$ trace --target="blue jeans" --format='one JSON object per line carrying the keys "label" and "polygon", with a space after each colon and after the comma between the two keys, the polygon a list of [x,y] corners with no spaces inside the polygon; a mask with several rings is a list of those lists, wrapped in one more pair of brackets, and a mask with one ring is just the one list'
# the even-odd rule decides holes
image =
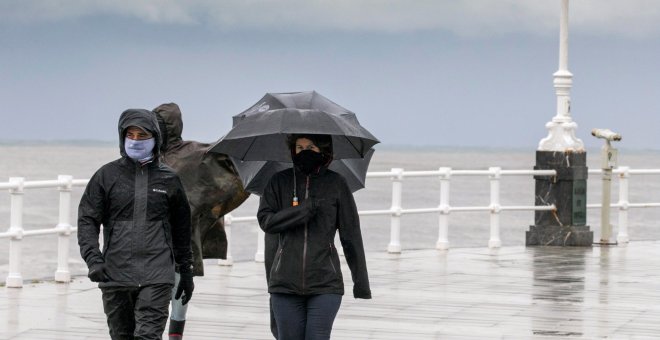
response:
{"label": "blue jeans", "polygon": [[330,338],[333,323],[337,313],[341,304],[342,296],[335,294],[325,294],[305,296],[289,294],[272,293],[271,298],[272,306],[278,330],[278,339],[287,340],[326,340]]}

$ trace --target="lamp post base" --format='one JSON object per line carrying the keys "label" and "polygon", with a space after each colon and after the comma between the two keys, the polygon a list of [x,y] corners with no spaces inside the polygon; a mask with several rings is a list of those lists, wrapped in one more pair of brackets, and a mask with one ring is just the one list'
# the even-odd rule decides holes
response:
{"label": "lamp post base", "polygon": [[589,230],[589,226],[530,226],[530,230],[526,232],[526,246],[592,246],[593,242],[593,232]]}
{"label": "lamp post base", "polygon": [[555,204],[556,211],[535,211],[535,222],[526,233],[526,246],[533,246],[543,245],[550,246],[591,246],[593,242],[593,233],[586,224],[587,179],[588,171],[586,164],[586,152],[537,151],[535,169],[552,169],[557,172],[557,176],[535,176],[535,206]]}

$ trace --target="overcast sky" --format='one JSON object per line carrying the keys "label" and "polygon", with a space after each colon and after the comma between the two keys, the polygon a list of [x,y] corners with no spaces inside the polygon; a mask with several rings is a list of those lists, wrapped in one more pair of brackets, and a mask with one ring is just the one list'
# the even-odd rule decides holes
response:
{"label": "overcast sky", "polygon": [[[536,149],[540,140],[548,135],[544,126],[556,113],[552,74],[557,70],[560,0],[277,0],[188,0],[184,1],[86,0],[4,0],[0,2],[0,140],[115,140],[117,118],[124,109],[134,107],[151,109],[164,102],[176,101],[184,112],[184,138],[212,142],[228,132],[232,116],[252,106],[264,93],[314,90],[356,113],[362,124],[386,145],[508,147]],[[660,0],[570,0],[569,70],[573,73],[572,115],[578,126],[577,135],[588,147],[601,145],[588,132],[595,127],[608,127],[624,135],[621,147],[660,150]]]}

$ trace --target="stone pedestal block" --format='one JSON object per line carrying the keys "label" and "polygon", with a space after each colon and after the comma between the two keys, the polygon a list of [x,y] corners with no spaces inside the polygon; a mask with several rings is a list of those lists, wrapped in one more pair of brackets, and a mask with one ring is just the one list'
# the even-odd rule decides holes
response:
{"label": "stone pedestal block", "polygon": [[593,242],[593,232],[589,230],[589,226],[530,226],[530,230],[526,232],[526,245],[529,246],[535,245],[550,246],[591,246]]}
{"label": "stone pedestal block", "polygon": [[593,242],[593,233],[586,224],[586,201],[587,197],[586,184],[588,174],[586,164],[586,152],[567,152],[537,151],[535,170],[545,170],[552,169],[557,172],[557,176],[535,176],[535,205],[542,205],[555,204],[557,211],[535,211],[535,223],[526,234],[526,245],[583,246],[591,246]]}

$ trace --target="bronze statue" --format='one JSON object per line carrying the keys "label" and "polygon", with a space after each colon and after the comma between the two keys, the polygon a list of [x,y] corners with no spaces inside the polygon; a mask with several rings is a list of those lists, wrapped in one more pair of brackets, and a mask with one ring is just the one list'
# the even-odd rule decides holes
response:
{"label": "bronze statue", "polygon": [[[161,152],[161,161],[173,168],[180,178],[186,193],[191,210],[192,228],[193,272],[195,276],[204,276],[203,259],[227,259],[227,243],[223,216],[239,206],[247,199],[249,193],[244,191],[242,183],[230,160],[226,155],[207,152],[212,144],[183,140],[181,136],[183,128],[181,111],[176,103],[167,103],[159,106],[152,111],[156,113],[160,128],[163,132],[163,146]],[[185,315],[187,306],[181,306],[180,301],[173,298],[172,305],[172,313],[170,317],[170,339],[181,339],[185,322]]]}

